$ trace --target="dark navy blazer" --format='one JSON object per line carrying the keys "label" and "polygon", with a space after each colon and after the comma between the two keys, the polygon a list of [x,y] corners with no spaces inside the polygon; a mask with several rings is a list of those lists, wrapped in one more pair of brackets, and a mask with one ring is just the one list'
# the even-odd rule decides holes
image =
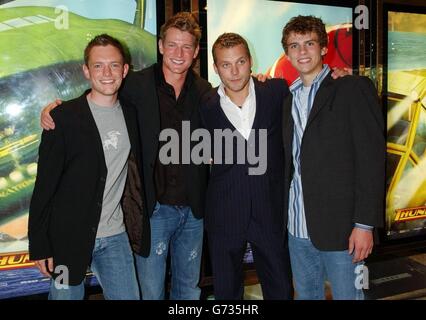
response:
{"label": "dark navy blazer", "polygon": [[[284,81],[279,79],[273,79],[260,84],[255,78],[256,112],[252,129],[256,129],[247,142],[238,132],[233,142],[233,164],[224,164],[226,154],[223,146],[221,158],[215,157],[214,143],[220,143],[213,138],[215,129],[227,129],[236,130],[226,116],[221,107],[217,88],[212,90],[203,101],[200,111],[204,127],[209,130],[212,140],[212,158],[216,161],[212,164],[206,199],[206,211],[205,222],[207,231],[231,235],[242,235],[246,232],[251,218],[256,220],[263,225],[263,230],[269,230],[273,232],[284,232],[286,228],[287,216],[284,212],[284,155],[282,133],[282,108],[284,99],[289,93],[288,87]],[[267,165],[266,172],[261,175],[249,175],[249,167],[257,167],[257,164],[251,165],[247,159],[247,153],[242,164],[236,164],[237,139],[243,140],[246,150],[249,145],[254,145],[256,156],[262,156]],[[266,141],[267,153],[259,155],[259,129],[267,129]]]}

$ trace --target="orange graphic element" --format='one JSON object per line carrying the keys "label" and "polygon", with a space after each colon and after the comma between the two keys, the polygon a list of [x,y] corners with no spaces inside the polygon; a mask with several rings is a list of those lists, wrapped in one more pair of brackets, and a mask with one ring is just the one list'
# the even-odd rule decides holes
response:
{"label": "orange graphic element", "polygon": [[22,268],[30,267],[34,266],[34,262],[30,261],[29,258],[29,254],[25,252],[23,253],[19,253],[3,255],[0,255],[0,271],[3,270],[8,270]]}
{"label": "orange graphic element", "polygon": [[399,222],[410,221],[420,219],[425,219],[426,217],[426,206],[422,206],[424,207],[420,207],[403,209],[396,210],[396,213],[395,222]]}

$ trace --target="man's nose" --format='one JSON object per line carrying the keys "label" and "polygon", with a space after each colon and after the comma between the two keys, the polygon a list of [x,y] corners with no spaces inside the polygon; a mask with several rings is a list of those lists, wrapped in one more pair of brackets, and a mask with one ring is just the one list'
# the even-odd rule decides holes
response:
{"label": "man's nose", "polygon": [[231,73],[234,75],[238,74],[238,70],[237,66],[232,66],[231,69]]}
{"label": "man's nose", "polygon": [[183,48],[178,46],[177,47],[176,52],[178,57],[182,57],[183,55]]}
{"label": "man's nose", "polygon": [[112,71],[111,73],[111,67],[107,65],[107,66],[104,67],[103,72],[104,75],[111,75]]}

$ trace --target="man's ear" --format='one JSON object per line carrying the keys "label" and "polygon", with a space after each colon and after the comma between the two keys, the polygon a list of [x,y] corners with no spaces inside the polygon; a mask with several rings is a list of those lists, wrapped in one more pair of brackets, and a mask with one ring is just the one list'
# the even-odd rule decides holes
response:
{"label": "man's ear", "polygon": [[218,72],[218,69],[215,63],[213,63],[213,67],[215,71],[216,74],[220,74]]}
{"label": "man's ear", "polygon": [[129,69],[129,64],[125,63],[127,64],[124,64],[123,69],[123,79],[127,76]]}
{"label": "man's ear", "polygon": [[164,51],[163,43],[162,39],[159,39],[158,42],[159,50],[162,55],[163,55]]}
{"label": "man's ear", "polygon": [[83,70],[84,75],[87,80],[90,80],[90,75],[88,67],[86,64],[83,64],[82,68]]}
{"label": "man's ear", "polygon": [[199,52],[199,47],[200,49],[199,45],[199,43],[195,49],[194,56],[193,54],[193,58],[194,60],[197,56]]}
{"label": "man's ear", "polygon": [[321,49],[321,56],[323,56],[327,54],[328,50],[328,49],[329,48],[325,47]]}

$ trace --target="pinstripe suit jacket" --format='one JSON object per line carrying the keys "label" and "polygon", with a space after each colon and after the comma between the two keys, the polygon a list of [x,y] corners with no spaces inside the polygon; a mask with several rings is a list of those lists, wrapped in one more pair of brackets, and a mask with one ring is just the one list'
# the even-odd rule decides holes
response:
{"label": "pinstripe suit jacket", "polygon": [[[212,138],[212,156],[214,160],[209,181],[206,198],[206,211],[205,222],[207,231],[232,235],[241,235],[246,232],[251,219],[256,219],[258,223],[264,224],[262,230],[269,230],[273,232],[284,232],[287,218],[283,210],[284,198],[284,156],[282,134],[282,107],[284,98],[288,95],[289,91],[284,81],[276,79],[261,83],[254,79],[256,99],[256,113],[252,129],[255,129],[255,134],[252,133],[248,141],[236,133],[237,138],[233,140],[233,164],[225,164],[226,153],[224,145],[220,157],[216,151],[214,145],[220,142],[213,138],[215,129],[230,129],[236,132],[236,130],[226,116],[220,105],[220,98],[217,92],[217,88],[212,90],[203,101],[200,111],[204,127],[208,129]],[[254,146],[255,154],[263,158],[267,166],[265,173],[260,175],[249,175],[249,167],[257,167],[257,165],[251,165],[246,152],[244,163],[236,164],[237,139],[243,140],[246,150],[249,145]],[[259,155],[259,129],[267,129],[266,139],[260,143],[267,143],[267,152]]]}

